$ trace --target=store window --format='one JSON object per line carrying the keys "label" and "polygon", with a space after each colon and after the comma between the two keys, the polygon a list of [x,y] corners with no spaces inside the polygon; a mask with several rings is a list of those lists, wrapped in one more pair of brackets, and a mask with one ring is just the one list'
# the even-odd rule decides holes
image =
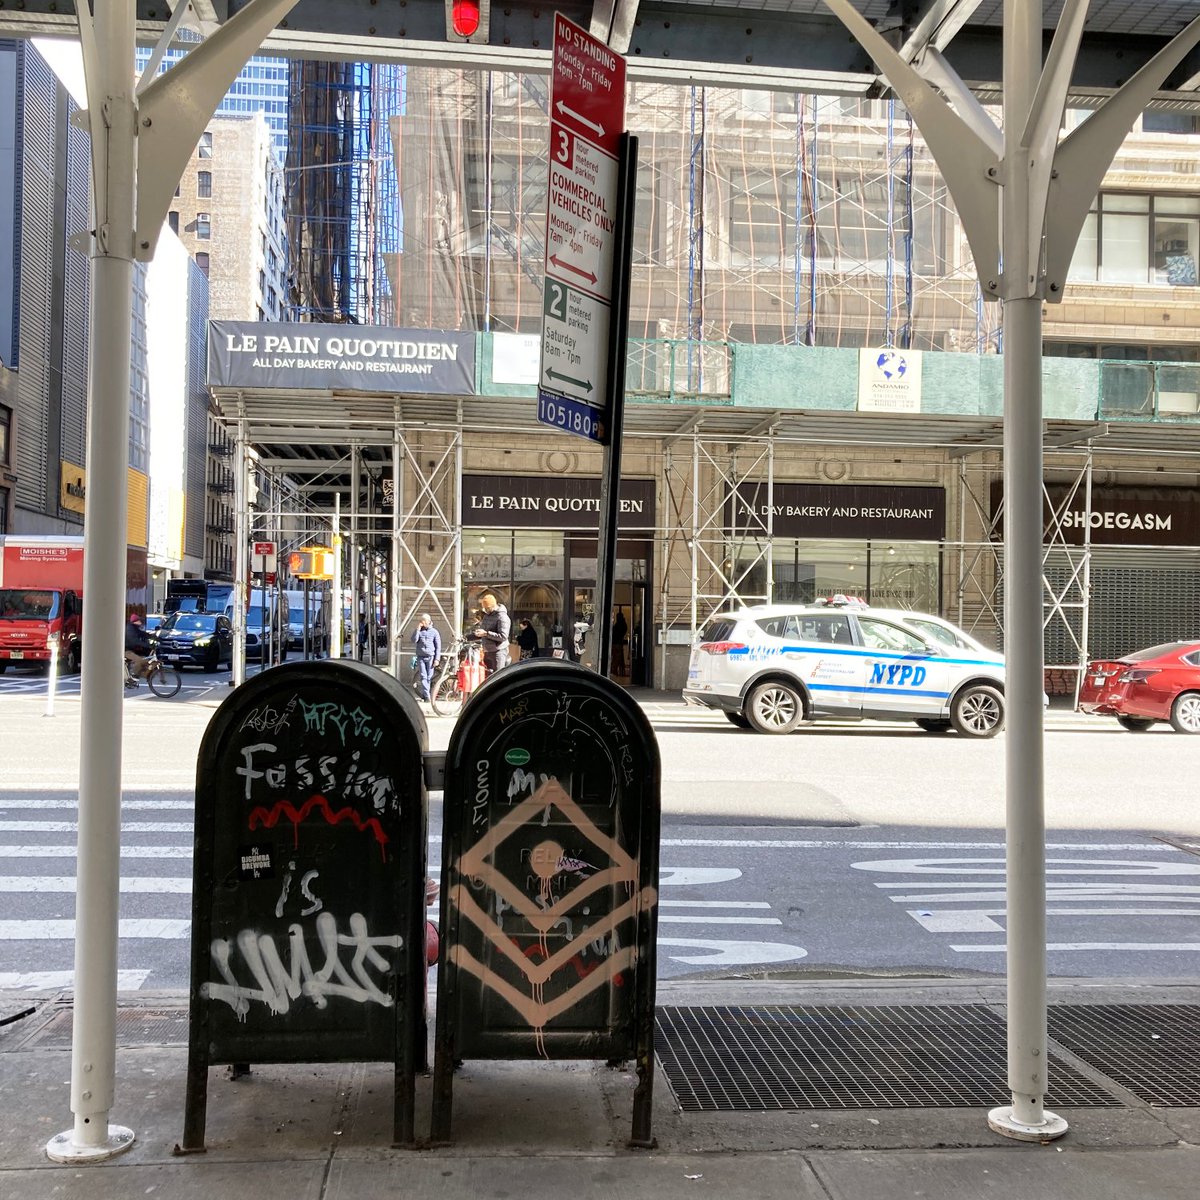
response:
{"label": "store window", "polygon": [[512,623],[511,637],[515,639],[520,618],[528,619],[538,636],[539,647],[547,648],[555,629],[565,620],[564,583],[565,570],[564,535],[557,531],[529,531],[484,530],[465,533],[463,541],[463,629],[470,629],[477,618],[480,598],[486,592],[491,591],[507,609]]}
{"label": "store window", "polygon": [[935,613],[940,612],[940,549],[936,544],[824,540],[776,539],[772,545],[772,589],[767,589],[766,558],[755,545],[744,546],[733,565],[739,594],[748,599],[770,597],[772,604],[810,604],[816,600],[838,594],[863,599],[875,606]]}

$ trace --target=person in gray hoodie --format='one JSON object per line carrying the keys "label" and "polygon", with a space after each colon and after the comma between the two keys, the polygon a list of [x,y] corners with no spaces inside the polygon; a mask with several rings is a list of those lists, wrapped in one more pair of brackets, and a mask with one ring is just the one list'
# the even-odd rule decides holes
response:
{"label": "person in gray hoodie", "polygon": [[482,642],[483,660],[486,676],[508,664],[509,659],[509,644],[511,628],[511,621],[505,605],[499,603],[494,593],[486,592],[480,598],[481,616],[471,635]]}

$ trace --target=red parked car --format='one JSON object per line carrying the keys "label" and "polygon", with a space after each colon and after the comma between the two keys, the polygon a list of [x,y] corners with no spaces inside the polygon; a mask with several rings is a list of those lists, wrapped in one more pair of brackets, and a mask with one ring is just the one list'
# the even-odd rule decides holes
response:
{"label": "red parked car", "polygon": [[1080,691],[1079,709],[1088,713],[1116,716],[1120,725],[1131,731],[1144,731],[1157,721],[1169,721],[1177,733],[1200,734],[1200,641],[1192,640],[1154,646],[1113,661],[1100,660],[1089,663]]}

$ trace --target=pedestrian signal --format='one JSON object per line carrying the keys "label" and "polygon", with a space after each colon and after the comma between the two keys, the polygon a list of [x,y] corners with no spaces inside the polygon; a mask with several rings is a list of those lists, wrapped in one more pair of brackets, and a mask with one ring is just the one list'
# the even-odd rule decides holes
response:
{"label": "pedestrian signal", "polygon": [[333,575],[333,552],[327,547],[309,547],[304,549],[290,552],[288,558],[288,571],[294,578],[323,579],[331,579]]}

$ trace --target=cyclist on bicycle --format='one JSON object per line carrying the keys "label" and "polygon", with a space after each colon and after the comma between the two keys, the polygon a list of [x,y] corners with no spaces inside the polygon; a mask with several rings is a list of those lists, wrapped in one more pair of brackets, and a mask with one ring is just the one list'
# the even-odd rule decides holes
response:
{"label": "cyclist on bicycle", "polygon": [[150,640],[144,628],[139,614],[135,611],[130,617],[125,630],[125,659],[128,664],[131,676],[135,679],[146,676],[149,655],[152,648]]}
{"label": "cyclist on bicycle", "polygon": [[508,664],[511,621],[505,605],[500,604],[493,593],[485,592],[480,599],[481,616],[470,636],[482,642],[485,676]]}

